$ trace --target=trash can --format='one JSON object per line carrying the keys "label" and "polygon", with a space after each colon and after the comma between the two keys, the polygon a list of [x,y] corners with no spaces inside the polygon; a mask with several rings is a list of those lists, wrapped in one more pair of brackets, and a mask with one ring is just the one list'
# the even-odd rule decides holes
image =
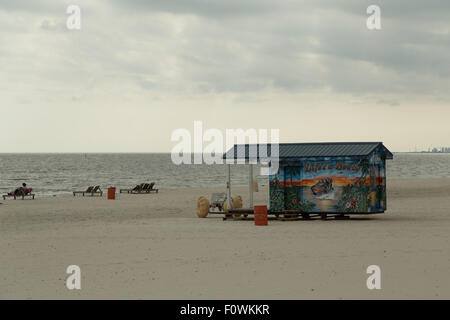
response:
{"label": "trash can", "polygon": [[254,224],[257,226],[266,226],[268,225],[268,221],[267,206],[265,205],[263,206],[254,206]]}
{"label": "trash can", "polygon": [[108,190],[108,200],[115,200],[116,188],[114,187],[109,187]]}

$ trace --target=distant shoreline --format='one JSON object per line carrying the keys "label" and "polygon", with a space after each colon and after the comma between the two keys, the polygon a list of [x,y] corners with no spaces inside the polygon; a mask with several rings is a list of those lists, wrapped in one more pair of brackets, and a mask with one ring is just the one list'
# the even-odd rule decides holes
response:
{"label": "distant shoreline", "polygon": [[[0,155],[170,155],[172,152],[0,152]],[[450,154],[450,152],[442,152],[420,151],[391,151],[396,154],[400,153],[405,154],[409,153],[418,154]],[[191,154],[196,154],[195,152]]]}
{"label": "distant shoreline", "polygon": [[421,151],[410,151],[406,152],[404,151],[402,152],[392,152],[395,153],[405,153],[422,154],[450,154],[450,152],[437,152]]}
{"label": "distant shoreline", "polygon": [[[61,198],[78,198],[82,199],[97,198],[106,198],[107,187],[102,188],[103,192],[103,197],[93,196],[95,197],[87,196],[84,197],[79,195],[73,196],[73,191],[65,191],[54,194],[42,193],[38,191],[32,193],[36,193],[36,199]],[[450,177],[435,177],[431,178],[427,177],[413,177],[401,178],[386,178],[390,182],[395,182],[397,183],[411,180],[422,181],[438,181],[449,180],[450,182]],[[194,186],[190,187],[168,187],[160,188],[159,191],[160,193],[169,192],[169,193],[176,192],[189,192],[200,191],[206,189],[203,187]],[[232,189],[244,190],[245,193],[248,193],[248,186],[244,184],[235,183],[237,184],[232,184]],[[225,182],[223,187],[215,185],[208,188],[210,191],[223,192],[227,191],[226,190]],[[259,183],[259,188],[268,188],[268,183]],[[129,195],[125,193],[121,194],[117,192],[117,197],[127,196]],[[137,199],[141,196],[147,196],[145,195],[134,195]],[[15,200],[9,199],[5,201],[19,201]],[[256,191],[255,194],[259,194]],[[120,188],[116,188],[117,190]],[[2,195],[3,193],[0,191]]]}

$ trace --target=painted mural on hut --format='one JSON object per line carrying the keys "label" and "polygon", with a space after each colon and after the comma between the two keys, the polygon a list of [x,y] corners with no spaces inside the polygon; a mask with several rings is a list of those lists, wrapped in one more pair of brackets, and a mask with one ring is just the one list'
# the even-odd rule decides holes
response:
{"label": "painted mural on hut", "polygon": [[383,212],[386,206],[385,169],[385,162],[376,151],[370,157],[358,158],[354,157],[330,158],[314,158],[292,161],[280,167],[279,173],[270,177],[270,208],[275,212],[281,212],[285,210],[301,210],[305,212],[337,212],[354,213]]}

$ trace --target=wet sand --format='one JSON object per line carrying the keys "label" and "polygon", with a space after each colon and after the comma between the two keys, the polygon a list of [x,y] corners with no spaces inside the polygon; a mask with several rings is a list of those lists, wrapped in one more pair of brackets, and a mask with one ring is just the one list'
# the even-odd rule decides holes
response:
{"label": "wet sand", "polygon": [[[268,227],[255,227],[251,221],[222,221],[221,216],[210,216],[204,220],[196,217],[196,199],[201,195],[210,196],[214,189],[196,189],[160,190],[160,194],[142,195],[120,195],[116,201],[109,201],[104,198],[88,198],[65,196],[24,201],[2,200],[0,207],[0,298],[41,299],[303,299],[418,299],[450,299],[450,179],[422,179],[388,180],[388,211],[384,214],[368,216],[356,216],[350,220],[270,221]],[[68,290],[65,285],[67,265],[81,266],[81,290]],[[368,290],[366,286],[366,267],[377,264],[381,269],[381,290]],[[268,190],[263,186],[255,195],[256,203],[263,204]],[[246,203],[248,196],[246,187],[233,189],[233,194],[241,194]]]}

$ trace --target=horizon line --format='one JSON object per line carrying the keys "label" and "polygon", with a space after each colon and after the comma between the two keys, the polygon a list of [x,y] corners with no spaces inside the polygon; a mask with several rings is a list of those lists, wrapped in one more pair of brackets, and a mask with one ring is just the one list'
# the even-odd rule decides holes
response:
{"label": "horizon line", "polygon": [[[91,151],[87,152],[73,151],[63,152],[43,151],[39,151],[35,152],[33,151],[31,152],[0,152],[0,155],[11,154],[171,154],[171,151],[107,151],[93,152]],[[417,151],[416,151],[391,151],[394,153],[443,153],[441,152]],[[202,153],[197,153],[193,152],[190,154],[204,154]]]}

